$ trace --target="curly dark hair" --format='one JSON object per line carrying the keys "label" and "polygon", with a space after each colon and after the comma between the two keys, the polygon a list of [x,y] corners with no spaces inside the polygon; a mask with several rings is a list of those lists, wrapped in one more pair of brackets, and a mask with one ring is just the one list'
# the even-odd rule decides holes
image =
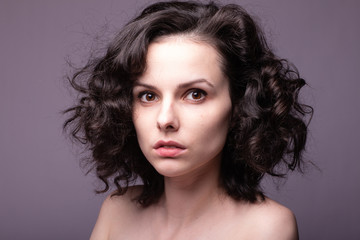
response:
{"label": "curly dark hair", "polygon": [[[140,150],[132,120],[132,90],[134,82],[145,71],[147,51],[150,43],[161,37],[172,35],[196,36],[196,38],[213,46],[219,53],[222,59],[222,70],[230,83],[230,93],[232,104],[232,117],[229,131],[223,153],[220,178],[223,187],[233,199],[255,202],[259,196],[265,198],[259,184],[265,174],[281,177],[285,176],[288,169],[293,170],[301,165],[307,136],[307,115],[312,116],[312,107],[298,103],[299,90],[306,84],[294,66],[287,61],[276,56],[269,47],[261,30],[248,13],[241,7],[233,4],[221,6],[212,2],[208,3],[171,1],[154,3],[148,7],[137,17],[124,26],[108,46],[106,54],[102,57],[90,59],[86,66],[78,70],[69,80],[73,88],[79,92],[79,99],[75,105],[64,112],[71,115],[64,124],[64,129],[70,128],[72,137],[88,147],[91,152],[90,162],[98,177],[105,183],[105,187],[97,192],[105,192],[109,190],[111,180],[117,188],[115,195],[123,195],[135,180],[140,178],[144,184],[141,194],[135,199],[143,206],[148,206],[157,201],[164,191],[164,179],[149,163]],[[280,171],[279,164],[286,167]]]}

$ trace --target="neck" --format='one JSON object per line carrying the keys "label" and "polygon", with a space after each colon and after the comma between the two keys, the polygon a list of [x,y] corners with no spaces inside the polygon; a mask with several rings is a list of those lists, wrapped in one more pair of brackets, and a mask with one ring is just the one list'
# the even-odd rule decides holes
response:
{"label": "neck", "polygon": [[[219,166],[208,166],[210,167],[202,168],[201,172],[188,174],[184,176],[172,178],[164,177],[165,185],[164,194],[160,202],[160,205],[163,209],[163,216],[167,224],[182,226],[190,224],[206,214],[212,209],[217,209],[210,207],[219,203],[222,191],[219,185]],[[215,164],[219,165],[219,163]]]}

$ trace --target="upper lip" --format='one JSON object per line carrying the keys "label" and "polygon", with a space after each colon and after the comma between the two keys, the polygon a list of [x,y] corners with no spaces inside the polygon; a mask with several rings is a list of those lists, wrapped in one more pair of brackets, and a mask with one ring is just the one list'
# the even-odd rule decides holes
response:
{"label": "upper lip", "polygon": [[183,149],[185,149],[185,146],[184,146],[180,144],[175,141],[165,141],[161,140],[155,143],[157,144],[154,145],[154,149],[157,149],[161,147],[167,146],[171,146]]}

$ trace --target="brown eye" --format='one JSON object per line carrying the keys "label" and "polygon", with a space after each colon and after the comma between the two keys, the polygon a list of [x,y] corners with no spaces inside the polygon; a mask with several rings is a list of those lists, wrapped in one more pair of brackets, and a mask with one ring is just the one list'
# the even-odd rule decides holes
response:
{"label": "brown eye", "polygon": [[149,93],[145,95],[146,100],[149,101],[153,101],[155,98],[153,94]]}
{"label": "brown eye", "polygon": [[195,91],[193,92],[192,93],[192,98],[198,100],[202,98],[202,93]]}
{"label": "brown eye", "polygon": [[142,92],[144,93],[140,93],[139,96],[140,100],[143,102],[149,102],[156,101],[157,99],[156,95],[154,93],[148,92]]}
{"label": "brown eye", "polygon": [[206,94],[207,93],[202,90],[198,89],[194,89],[190,91],[189,91],[186,96],[185,99],[196,102],[201,101],[205,98]]}

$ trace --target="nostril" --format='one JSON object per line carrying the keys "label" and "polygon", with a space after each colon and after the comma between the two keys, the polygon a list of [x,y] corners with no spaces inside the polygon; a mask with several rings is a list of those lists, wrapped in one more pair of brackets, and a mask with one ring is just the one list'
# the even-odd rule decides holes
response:
{"label": "nostril", "polygon": [[174,127],[173,123],[169,122],[170,123],[161,124],[163,123],[158,123],[158,128],[161,129],[166,130],[170,130],[175,129],[175,125]]}
{"label": "nostril", "polygon": [[176,131],[178,129],[179,125],[177,120],[175,119],[174,119],[170,121],[162,121],[164,122],[158,121],[157,124],[158,128],[163,131]]}
{"label": "nostril", "polygon": [[166,131],[175,131],[178,129],[179,125],[179,120],[176,115],[174,107],[171,103],[164,101],[164,104],[161,109],[157,117],[157,126],[159,130]]}

